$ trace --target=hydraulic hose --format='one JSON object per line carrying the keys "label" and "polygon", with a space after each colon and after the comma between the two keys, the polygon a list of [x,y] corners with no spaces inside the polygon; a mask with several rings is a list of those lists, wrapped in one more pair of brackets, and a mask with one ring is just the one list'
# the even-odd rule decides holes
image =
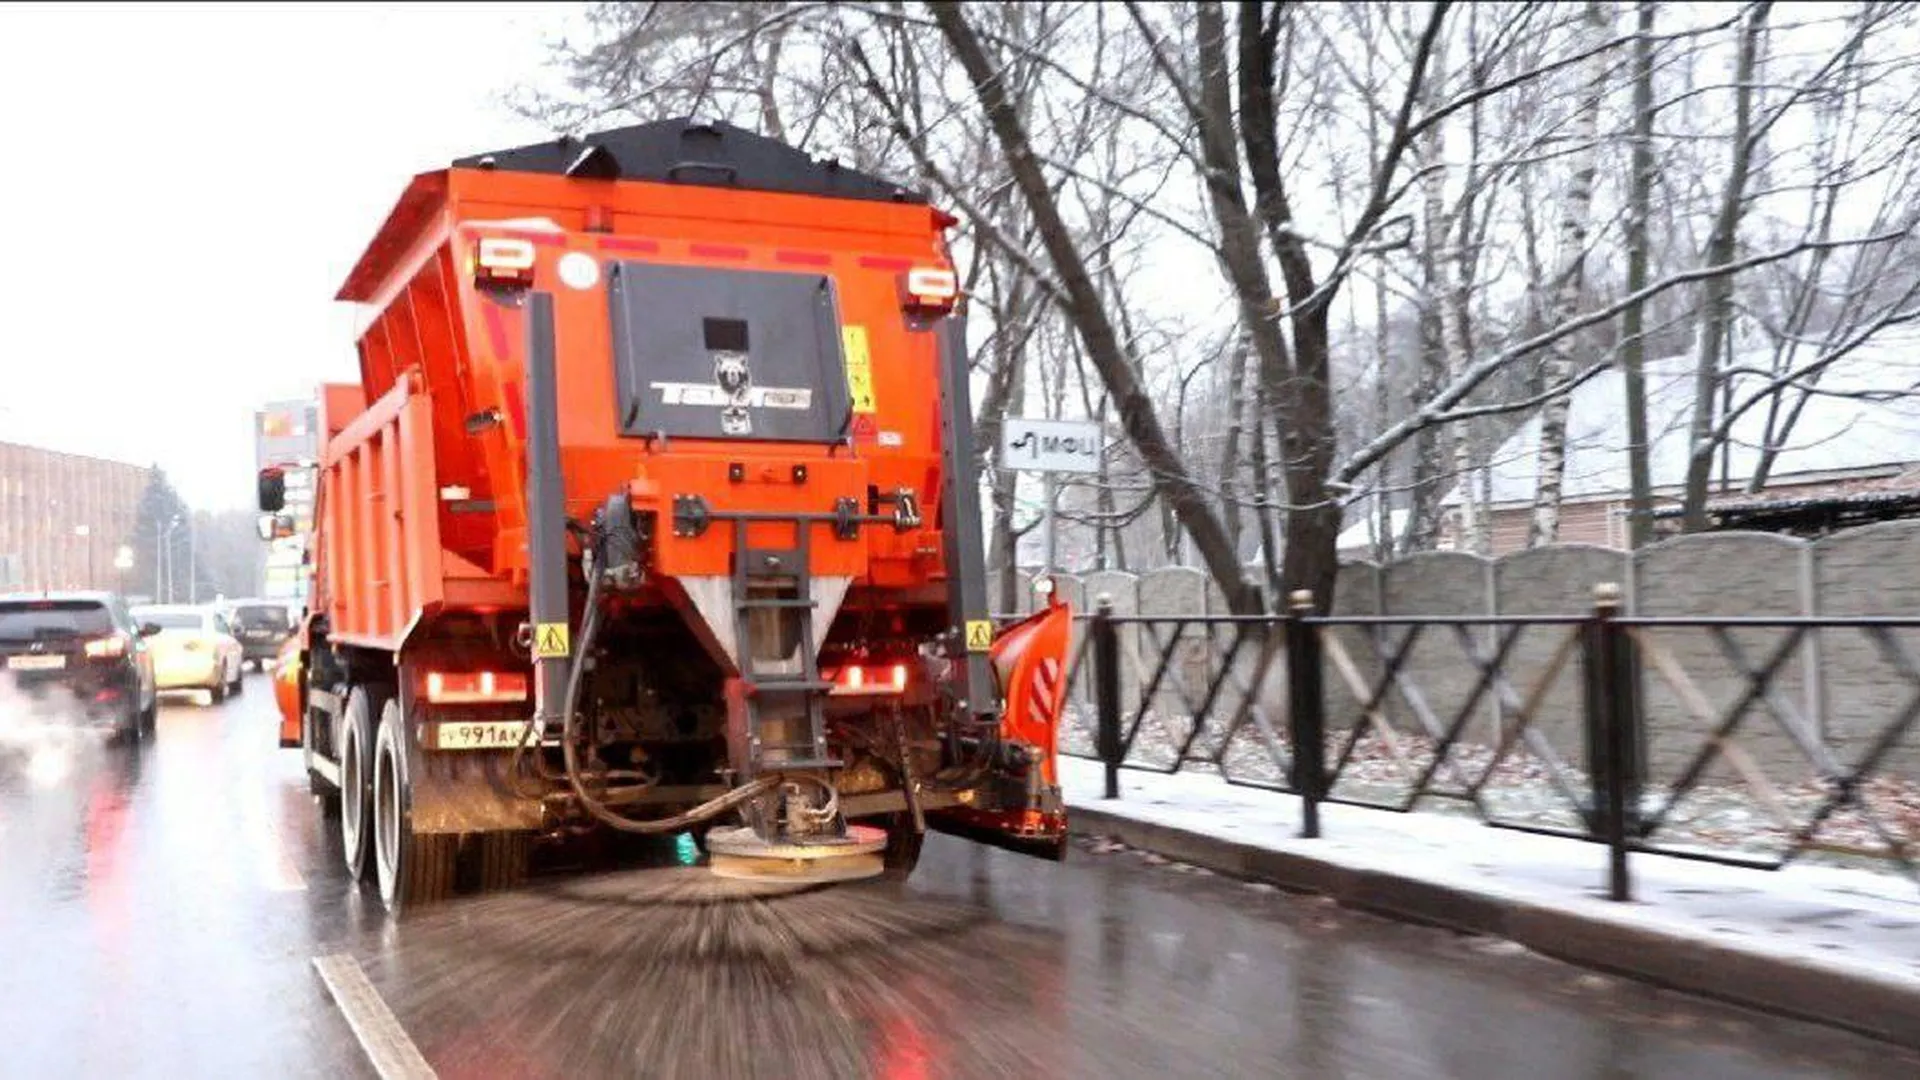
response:
{"label": "hydraulic hose", "polygon": [[[597,820],[619,831],[647,835],[657,835],[682,831],[772,791],[780,782],[780,777],[772,775],[762,777],[673,817],[654,820],[638,820],[620,814],[596,799],[582,782],[574,736],[578,699],[585,663],[573,665],[563,699],[562,749],[566,780],[583,808]],[[588,655],[599,628],[600,575],[590,574],[578,654],[583,658]]]}

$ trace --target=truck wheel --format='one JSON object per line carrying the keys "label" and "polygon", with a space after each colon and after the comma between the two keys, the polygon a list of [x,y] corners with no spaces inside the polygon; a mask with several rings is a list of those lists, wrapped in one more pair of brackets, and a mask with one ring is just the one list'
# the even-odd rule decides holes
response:
{"label": "truck wheel", "polygon": [[244,663],[235,664],[234,676],[227,689],[229,696],[240,696],[244,690]]}
{"label": "truck wheel", "polygon": [[374,733],[374,711],[385,704],[386,695],[374,688],[355,686],[349,692],[341,726],[340,759],[340,833],[346,868],[352,881],[359,882],[365,880],[372,844],[371,786],[369,780]]}
{"label": "truck wheel", "polygon": [[208,690],[210,705],[215,706],[222,704],[226,700],[227,692],[227,686],[225,682],[223,673],[218,673],[217,680]]}
{"label": "truck wheel", "polygon": [[416,907],[441,901],[451,894],[455,875],[458,835],[415,833],[411,826],[411,796],[407,755],[406,726],[398,700],[390,699],[384,703],[374,748],[372,772],[372,799],[375,859],[380,898],[390,914],[399,915]]}

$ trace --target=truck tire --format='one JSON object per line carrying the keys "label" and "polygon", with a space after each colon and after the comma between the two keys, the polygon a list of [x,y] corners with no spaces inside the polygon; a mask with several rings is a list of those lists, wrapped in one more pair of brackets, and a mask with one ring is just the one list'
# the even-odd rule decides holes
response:
{"label": "truck tire", "polygon": [[373,834],[370,774],[375,731],[374,719],[389,697],[376,687],[356,686],[349,691],[341,721],[340,758],[340,834],[345,864],[350,878],[356,883],[365,880],[369,866]]}
{"label": "truck tire", "polygon": [[235,664],[233,680],[228,684],[227,689],[229,696],[240,696],[244,690],[244,679],[245,669],[244,662]]}
{"label": "truck tire", "polygon": [[226,700],[227,694],[227,686],[224,680],[224,673],[217,673],[217,679],[208,689],[210,706],[218,706]]}
{"label": "truck tire", "polygon": [[417,907],[438,902],[452,894],[458,850],[458,835],[416,833],[411,826],[411,799],[407,728],[399,701],[391,698],[384,703],[374,746],[372,772],[373,844],[378,889],[382,903],[390,914],[399,915]]}

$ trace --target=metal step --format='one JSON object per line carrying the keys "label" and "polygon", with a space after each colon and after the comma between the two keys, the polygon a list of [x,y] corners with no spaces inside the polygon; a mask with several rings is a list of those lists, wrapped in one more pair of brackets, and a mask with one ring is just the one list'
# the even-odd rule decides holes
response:
{"label": "metal step", "polygon": [[[746,689],[745,704],[752,736],[759,739],[761,704],[788,711],[794,698],[799,698],[808,737],[801,741],[789,741],[796,732],[780,730],[783,742],[758,744],[755,755],[763,761],[767,755],[796,754],[796,759],[777,763],[779,768],[834,768],[842,765],[827,755],[824,700],[834,683],[821,678],[812,646],[816,639],[814,621],[818,604],[812,594],[809,547],[811,528],[796,521],[796,546],[790,549],[754,548],[747,543],[747,522],[743,519],[734,522],[733,602],[739,625],[740,674]],[[754,611],[795,612],[793,616],[778,616],[778,622],[798,624],[787,628],[802,643],[800,671],[761,674],[753,668],[753,623],[747,616]]]}

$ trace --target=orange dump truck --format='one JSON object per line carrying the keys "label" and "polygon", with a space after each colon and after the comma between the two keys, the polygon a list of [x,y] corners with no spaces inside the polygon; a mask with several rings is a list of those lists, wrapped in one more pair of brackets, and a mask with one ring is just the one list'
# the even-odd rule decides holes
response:
{"label": "orange dump truck", "polygon": [[[281,743],[302,749],[316,794],[337,817],[348,866],[394,909],[442,897],[459,881],[499,887],[523,873],[531,844],[594,829],[700,837],[715,873],[821,882],[910,870],[927,824],[1041,854],[1060,852],[1066,826],[1054,770],[1069,616],[1057,604],[997,634],[988,620],[962,320],[944,233],[954,221],[906,189],[733,127],[671,120],[475,156],[414,178],[338,294],[373,314],[359,343],[361,385],[326,387],[309,613],[286,691]],[[260,475],[261,509],[278,511],[285,478],[271,467]]]}

